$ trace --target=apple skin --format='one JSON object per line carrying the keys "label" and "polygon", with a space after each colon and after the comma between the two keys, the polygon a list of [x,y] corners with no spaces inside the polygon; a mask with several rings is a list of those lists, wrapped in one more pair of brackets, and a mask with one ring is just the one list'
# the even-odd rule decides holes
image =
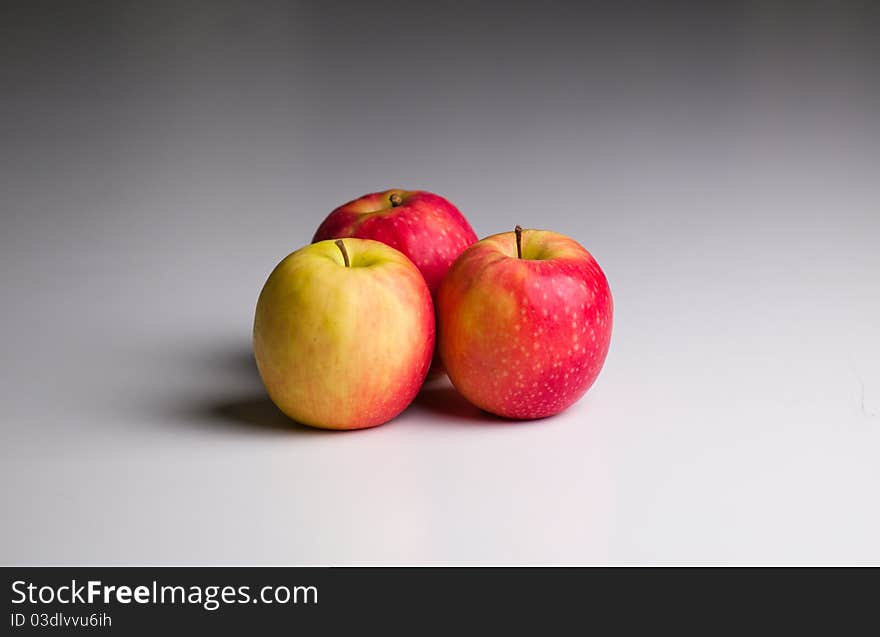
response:
{"label": "apple skin", "polygon": [[[426,191],[393,189],[366,195],[338,207],[324,220],[315,233],[313,241],[349,237],[378,240],[404,253],[420,270],[433,296],[455,259],[469,246],[477,242],[477,236],[469,223],[457,208],[445,198]],[[392,197],[400,197],[400,204],[392,206]]]}
{"label": "apple skin", "polygon": [[577,401],[596,380],[608,352],[612,328],[613,301],[606,277],[592,255],[574,240],[557,233],[539,230],[522,230],[522,258],[518,258],[514,231],[493,235],[468,248],[454,264],[440,287],[437,299],[439,352],[451,382],[464,397],[485,411],[510,419],[533,419],[555,415]]}
{"label": "apple skin", "polygon": [[348,238],[343,241],[352,267],[346,267],[342,252],[334,241],[323,241],[303,247],[284,258],[268,277],[257,303],[254,324],[254,352],[260,376],[272,401],[289,417],[303,424],[326,429],[357,429],[377,426],[395,417],[410,404],[421,387],[431,363],[435,340],[435,319],[431,296],[424,280],[415,265],[402,253],[378,241]]}

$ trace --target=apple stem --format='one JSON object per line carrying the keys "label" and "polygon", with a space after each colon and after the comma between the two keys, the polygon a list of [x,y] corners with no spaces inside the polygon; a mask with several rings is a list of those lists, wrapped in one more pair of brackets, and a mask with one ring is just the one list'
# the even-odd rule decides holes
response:
{"label": "apple stem", "polygon": [[517,253],[517,258],[522,259],[522,229],[520,225],[516,225],[515,228],[516,243]]}
{"label": "apple stem", "polygon": [[389,200],[392,206],[392,207],[396,207],[402,204],[402,199],[401,195],[397,193],[390,194]]}
{"label": "apple stem", "polygon": [[350,262],[348,254],[343,241],[339,239],[335,241],[335,245],[339,248],[342,254],[344,262],[345,267],[350,267]]}

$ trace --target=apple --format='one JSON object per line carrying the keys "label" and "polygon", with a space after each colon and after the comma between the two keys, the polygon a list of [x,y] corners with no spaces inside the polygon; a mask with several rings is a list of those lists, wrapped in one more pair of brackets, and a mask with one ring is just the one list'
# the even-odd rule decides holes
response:
{"label": "apple", "polygon": [[572,238],[545,230],[523,230],[517,226],[516,231],[493,235],[470,247],[458,258],[439,288],[436,306],[439,326],[438,349],[451,382],[466,399],[487,412],[513,419],[535,419],[557,414],[577,401],[596,380],[608,352],[612,328],[613,303],[606,277],[592,255]]}
{"label": "apple", "polygon": [[303,424],[326,429],[358,429],[380,425],[395,417],[410,404],[421,387],[431,363],[435,340],[435,319],[430,291],[418,269],[404,254],[379,241],[351,238],[343,240],[326,240],[303,247],[284,258],[270,274],[259,297],[254,318],[254,352],[260,376],[272,401],[289,417]]}
{"label": "apple", "polygon": [[453,262],[466,248],[477,242],[477,237],[469,223],[457,208],[445,198],[429,192],[394,189],[368,194],[338,207],[324,220],[315,233],[313,241],[349,237],[378,240],[404,253],[420,270],[433,296]]}

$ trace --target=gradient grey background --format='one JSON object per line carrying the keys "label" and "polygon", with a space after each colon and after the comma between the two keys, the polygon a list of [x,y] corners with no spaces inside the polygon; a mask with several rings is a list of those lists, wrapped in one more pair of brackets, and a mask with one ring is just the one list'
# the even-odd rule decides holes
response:
{"label": "gradient grey background", "polygon": [[[3,281],[0,320],[0,563],[366,564],[370,563],[880,563],[880,83],[879,10],[861,4],[693,3],[532,4],[175,2],[33,3],[7,8],[0,23],[0,271]],[[616,300],[615,332],[606,368],[586,398],[556,419],[508,425],[484,417],[443,384],[429,388],[404,415],[381,429],[329,435],[290,424],[267,401],[250,357],[250,330],[257,294],[276,261],[308,241],[317,225],[334,206],[366,192],[396,186],[431,189],[455,201],[482,237],[520,224],[568,233],[592,251],[607,273]]]}

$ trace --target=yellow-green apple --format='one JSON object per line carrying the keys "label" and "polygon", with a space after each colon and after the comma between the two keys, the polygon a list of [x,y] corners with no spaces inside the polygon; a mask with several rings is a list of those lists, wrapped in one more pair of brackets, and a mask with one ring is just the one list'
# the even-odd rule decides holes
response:
{"label": "yellow-green apple", "polygon": [[289,417],[304,424],[327,429],[356,429],[377,426],[395,417],[410,404],[425,379],[432,357],[435,339],[435,320],[430,292],[419,270],[403,253],[377,241],[351,238],[343,240],[326,240],[303,247],[281,261],[266,280],[257,304],[254,325],[254,350],[259,372],[271,400]]}
{"label": "yellow-green apple", "polygon": [[349,237],[378,240],[404,253],[419,268],[434,296],[441,281],[457,257],[469,246],[477,241],[477,237],[467,220],[453,204],[441,196],[426,191],[393,189],[364,195],[337,208],[320,224],[312,241]]}
{"label": "yellow-green apple", "polygon": [[439,326],[438,347],[449,378],[462,395],[481,409],[507,418],[530,419],[551,416],[569,407],[587,391],[599,374],[607,354],[611,337],[613,305],[607,278],[591,254],[573,239],[551,231],[518,229],[491,236],[468,248],[457,260],[440,286],[436,304]]}

